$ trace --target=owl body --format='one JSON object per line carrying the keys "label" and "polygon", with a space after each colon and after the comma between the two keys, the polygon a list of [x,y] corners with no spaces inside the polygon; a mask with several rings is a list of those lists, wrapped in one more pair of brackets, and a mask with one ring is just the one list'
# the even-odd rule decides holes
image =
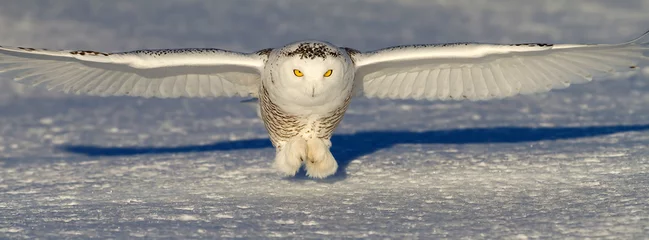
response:
{"label": "owl body", "polygon": [[[338,165],[329,150],[331,146],[330,139],[334,131],[341,121],[351,101],[354,76],[354,72],[348,70],[352,64],[351,58],[347,53],[335,46],[322,42],[309,41],[295,43],[273,51],[269,53],[269,60],[274,64],[268,64],[263,72],[259,92],[259,104],[261,117],[268,132],[272,143],[276,150],[275,167],[285,174],[291,176],[295,174],[304,163],[308,174],[313,177],[325,177],[334,173]],[[328,71],[332,71],[330,76],[325,76]],[[300,72],[303,76],[297,76],[296,71]]]}

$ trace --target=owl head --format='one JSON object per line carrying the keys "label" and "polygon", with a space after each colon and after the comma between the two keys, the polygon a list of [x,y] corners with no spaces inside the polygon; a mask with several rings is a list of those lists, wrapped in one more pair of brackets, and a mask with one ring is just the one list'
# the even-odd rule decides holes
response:
{"label": "owl head", "polygon": [[309,98],[316,99],[320,99],[329,97],[327,93],[338,92],[342,89],[350,87],[353,81],[354,74],[352,61],[347,52],[327,42],[315,41],[303,41],[290,44],[273,52],[269,58],[273,60],[274,64],[268,66],[267,72],[268,76],[264,81],[265,87],[275,88],[275,91],[286,97],[302,99],[309,102]]}

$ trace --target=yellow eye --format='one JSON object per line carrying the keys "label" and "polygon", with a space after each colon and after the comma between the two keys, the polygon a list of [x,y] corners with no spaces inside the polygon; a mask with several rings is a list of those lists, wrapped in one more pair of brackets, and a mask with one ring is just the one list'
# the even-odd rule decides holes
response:
{"label": "yellow eye", "polygon": [[332,69],[328,70],[324,75],[324,77],[330,77],[332,75],[333,71]]}
{"label": "yellow eye", "polygon": [[295,76],[299,77],[303,77],[304,75],[300,70],[296,69],[293,70],[293,71],[295,75]]}

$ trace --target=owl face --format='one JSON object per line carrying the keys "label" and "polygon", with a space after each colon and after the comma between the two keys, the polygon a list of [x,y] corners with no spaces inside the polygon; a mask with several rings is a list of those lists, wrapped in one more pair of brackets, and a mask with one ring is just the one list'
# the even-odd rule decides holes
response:
{"label": "owl face", "polygon": [[280,92],[286,96],[295,99],[303,99],[307,101],[319,99],[328,98],[330,93],[339,93],[344,89],[349,87],[353,79],[353,73],[351,63],[347,55],[334,46],[321,42],[303,42],[291,44],[285,47],[278,53],[276,69],[270,71],[272,81],[268,84],[275,85],[276,91]]}
{"label": "owl face", "polygon": [[315,58],[317,59],[292,59],[284,63],[281,68],[280,75],[280,81],[284,83],[284,87],[291,88],[298,94],[302,94],[306,96],[316,97],[316,96],[326,92],[332,88],[337,88],[342,84],[344,79],[343,77],[346,70],[344,64],[340,60],[331,58],[325,59]]}

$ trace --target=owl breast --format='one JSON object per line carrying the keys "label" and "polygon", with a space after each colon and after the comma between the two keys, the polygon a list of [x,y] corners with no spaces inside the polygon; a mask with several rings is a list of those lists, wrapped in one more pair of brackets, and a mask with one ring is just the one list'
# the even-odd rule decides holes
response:
{"label": "owl breast", "polygon": [[262,85],[260,90],[259,101],[262,119],[270,137],[271,142],[276,148],[280,148],[283,143],[294,137],[299,136],[305,139],[318,138],[329,140],[334,131],[341,121],[351,101],[351,93],[333,109],[328,111],[312,111],[309,109],[304,109],[305,114],[291,113],[282,108],[282,106],[273,101],[269,94],[267,89]]}

